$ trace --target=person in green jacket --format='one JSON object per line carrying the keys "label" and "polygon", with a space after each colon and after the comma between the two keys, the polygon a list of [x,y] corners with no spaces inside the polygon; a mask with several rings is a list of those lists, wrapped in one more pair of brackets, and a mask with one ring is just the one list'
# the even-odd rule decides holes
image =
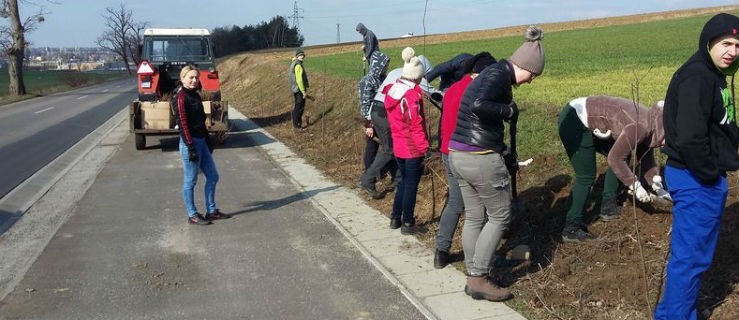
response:
{"label": "person in green jacket", "polygon": [[306,55],[302,49],[298,48],[293,59],[290,67],[289,78],[291,90],[294,97],[294,108],[291,114],[292,122],[294,128],[299,129],[303,128],[302,120],[306,99],[309,97],[307,92],[309,85],[308,76],[303,66],[303,61]]}

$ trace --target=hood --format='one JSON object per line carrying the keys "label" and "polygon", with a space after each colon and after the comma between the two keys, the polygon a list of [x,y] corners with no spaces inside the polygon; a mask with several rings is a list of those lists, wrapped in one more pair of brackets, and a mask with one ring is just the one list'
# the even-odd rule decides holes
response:
{"label": "hood", "polygon": [[365,35],[367,30],[367,28],[362,24],[364,23],[358,23],[355,29],[358,32],[363,35]]}
{"label": "hood", "polygon": [[650,147],[658,147],[662,146],[665,135],[663,119],[663,113],[664,101],[657,101],[648,111],[648,118],[650,122],[649,125],[652,132],[652,139],[650,143]]}
{"label": "hood", "polygon": [[395,108],[399,105],[403,98],[406,92],[410,90],[414,90],[417,86],[414,82],[400,78],[391,85],[385,86],[382,91],[385,95],[385,107],[387,110],[391,110]]}
{"label": "hood", "polygon": [[[709,46],[710,42],[720,36],[732,34],[737,35],[739,31],[739,17],[730,14],[720,13],[710,19],[704,26],[699,38],[699,51],[703,57],[713,65],[709,50]],[[733,75],[739,67],[739,58],[727,69],[718,69],[722,74],[729,75]]]}
{"label": "hood", "polygon": [[379,50],[375,50],[372,54],[370,58],[370,63],[369,74],[376,78],[381,78],[382,72],[384,71],[390,60],[389,57]]}

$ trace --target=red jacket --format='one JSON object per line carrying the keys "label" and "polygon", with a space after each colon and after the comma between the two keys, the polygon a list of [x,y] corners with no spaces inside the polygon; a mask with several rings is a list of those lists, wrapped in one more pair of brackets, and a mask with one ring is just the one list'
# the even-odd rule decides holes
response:
{"label": "red jacket", "polygon": [[428,150],[429,146],[428,138],[425,126],[425,122],[423,110],[423,94],[420,86],[409,80],[399,79],[394,83],[383,88],[383,92],[385,96],[384,102],[391,131],[393,143],[393,150],[395,157],[405,159],[423,157]]}
{"label": "red jacket", "polygon": [[440,153],[449,154],[448,144],[456,126],[458,110],[465,90],[472,80],[472,76],[466,75],[450,86],[445,93],[443,98],[442,105],[440,136]]}

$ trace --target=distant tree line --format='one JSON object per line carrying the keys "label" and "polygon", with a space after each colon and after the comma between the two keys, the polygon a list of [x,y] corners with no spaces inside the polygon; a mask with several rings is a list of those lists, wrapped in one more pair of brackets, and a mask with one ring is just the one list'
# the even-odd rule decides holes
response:
{"label": "distant tree line", "polygon": [[277,48],[298,47],[303,45],[304,38],[296,27],[290,27],[285,17],[279,16],[275,16],[268,22],[262,22],[257,25],[247,25],[240,27],[235,25],[230,27],[217,27],[212,32],[212,37],[214,45],[214,53],[216,57],[220,57],[240,52],[264,49]]}

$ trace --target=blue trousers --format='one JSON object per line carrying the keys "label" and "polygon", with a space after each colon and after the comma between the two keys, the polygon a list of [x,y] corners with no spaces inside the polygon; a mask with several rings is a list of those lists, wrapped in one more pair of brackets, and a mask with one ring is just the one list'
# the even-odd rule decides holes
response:
{"label": "blue trousers", "polygon": [[673,200],[673,220],[669,260],[667,264],[664,294],[655,311],[654,320],[668,320],[697,319],[697,310],[696,306],[701,284],[701,276],[711,265],[718,237],[721,218],[728,193],[728,185],[725,177],[721,177],[714,185],[703,185],[691,174],[689,170],[666,166],[665,171],[666,182]]}
{"label": "blue trousers", "polygon": [[396,190],[392,209],[391,218],[401,219],[403,223],[415,224],[415,215],[414,213],[416,202],[418,186],[423,172],[423,157],[406,159],[396,157],[401,177],[401,180]]}
{"label": "blue trousers", "polygon": [[219,179],[219,175],[214,161],[204,138],[193,138],[193,146],[199,157],[199,161],[195,162],[189,161],[189,151],[183,139],[180,139],[179,148],[181,154],[183,167],[183,179],[182,194],[184,203],[189,217],[193,217],[198,213],[194,199],[194,189],[197,182],[198,174],[201,169],[204,174],[206,179],[204,190],[205,209],[207,213],[212,213],[216,211],[217,207],[215,199],[215,195],[216,185]]}

